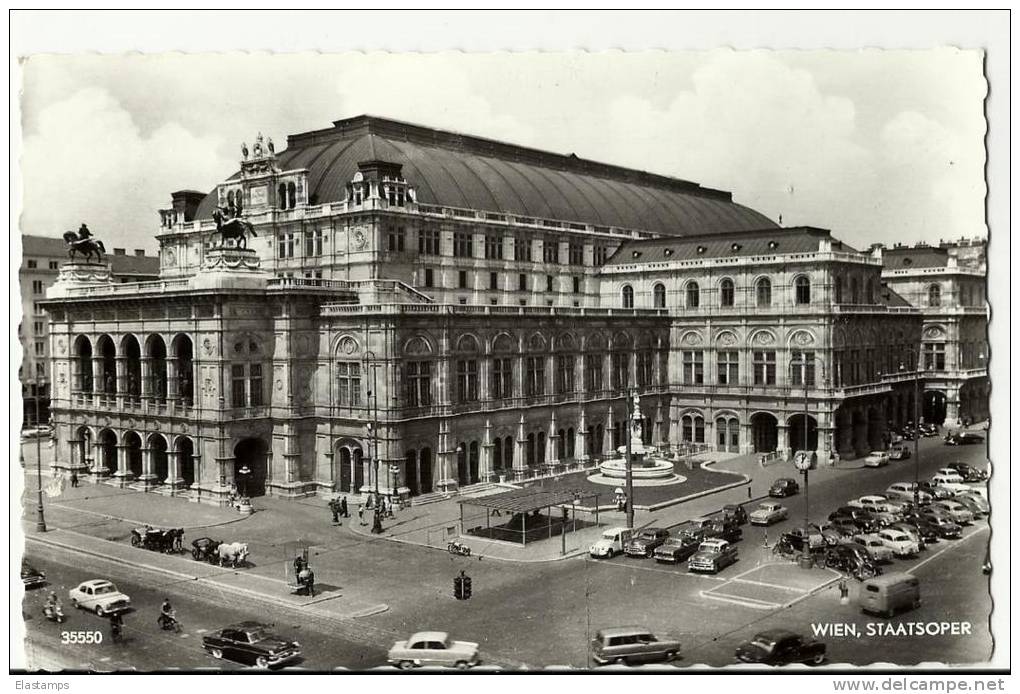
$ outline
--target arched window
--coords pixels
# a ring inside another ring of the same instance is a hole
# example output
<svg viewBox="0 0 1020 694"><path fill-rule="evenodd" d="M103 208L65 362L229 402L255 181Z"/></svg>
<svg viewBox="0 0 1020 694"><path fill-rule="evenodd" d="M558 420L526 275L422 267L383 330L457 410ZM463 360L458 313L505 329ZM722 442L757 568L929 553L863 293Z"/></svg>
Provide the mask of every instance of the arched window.
<svg viewBox="0 0 1020 694"><path fill-rule="evenodd" d="M700 304L700 289L697 282L692 281L687 284L686 291L686 302L687 308L698 308Z"/></svg>
<svg viewBox="0 0 1020 694"><path fill-rule="evenodd" d="M724 307L730 307L734 306L735 298L734 285L733 281L727 278L720 283L720 305Z"/></svg>
<svg viewBox="0 0 1020 694"><path fill-rule="evenodd" d="M810 279L806 276L799 276L795 282L795 303L800 305L809 304L811 300L810 293Z"/></svg>
<svg viewBox="0 0 1020 694"><path fill-rule="evenodd" d="M771 306L771 281L767 278L760 278L756 284L756 302L757 306L762 307Z"/></svg>
<svg viewBox="0 0 1020 694"><path fill-rule="evenodd" d="M287 184L288 207L292 209L296 207L296 187L294 183L291 182Z"/></svg>
<svg viewBox="0 0 1020 694"><path fill-rule="evenodd" d="M633 289L630 285L625 285L622 289L622 308L633 308L634 304L634 300Z"/></svg>
<svg viewBox="0 0 1020 694"><path fill-rule="evenodd" d="M234 191L229 191L227 195L227 204L228 208L232 208L235 206L234 197Z"/></svg>
<svg viewBox="0 0 1020 694"><path fill-rule="evenodd" d="M666 304L666 291L665 286L661 283L654 284L653 293L654 308L665 308Z"/></svg>
<svg viewBox="0 0 1020 694"><path fill-rule="evenodd" d="M937 307L941 306L941 286L934 284L928 288L928 303L929 307Z"/></svg>

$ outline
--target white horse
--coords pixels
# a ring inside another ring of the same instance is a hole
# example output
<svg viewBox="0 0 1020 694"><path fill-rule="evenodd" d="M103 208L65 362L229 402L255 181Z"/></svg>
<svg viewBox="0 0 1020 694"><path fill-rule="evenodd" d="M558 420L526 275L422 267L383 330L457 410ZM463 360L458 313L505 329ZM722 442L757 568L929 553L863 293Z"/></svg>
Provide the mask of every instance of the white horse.
<svg viewBox="0 0 1020 694"><path fill-rule="evenodd" d="M219 545L217 550L219 557L219 565L223 566L226 561L230 561L232 566L236 568L238 564L245 564L249 553L248 545L245 543L234 542L234 543L226 543Z"/></svg>

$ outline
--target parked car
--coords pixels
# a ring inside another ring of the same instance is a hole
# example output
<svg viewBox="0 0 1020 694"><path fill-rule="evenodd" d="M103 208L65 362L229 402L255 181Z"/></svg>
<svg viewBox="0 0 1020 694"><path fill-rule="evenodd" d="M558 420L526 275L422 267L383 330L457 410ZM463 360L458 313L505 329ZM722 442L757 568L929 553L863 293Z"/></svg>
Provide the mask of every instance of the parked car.
<svg viewBox="0 0 1020 694"><path fill-rule="evenodd" d="M670 661L680 653L680 643L676 640L660 639L645 627L618 627L599 630L590 644L592 656L597 664L631 664L641 662Z"/></svg>
<svg viewBox="0 0 1020 694"><path fill-rule="evenodd" d="M890 457L888 453L884 451L872 451L864 458L864 465L868 467L881 467L889 464Z"/></svg>
<svg viewBox="0 0 1020 694"><path fill-rule="evenodd" d="M743 525L747 524L749 520L747 511L742 504L726 504L722 510L722 516L725 518L730 518L739 525Z"/></svg>
<svg viewBox="0 0 1020 694"><path fill-rule="evenodd" d="M632 529L623 527L613 527L603 531L602 536L590 546L589 552L592 557L599 558L610 558L618 554L623 553L626 545L631 540L632 534Z"/></svg>
<svg viewBox="0 0 1020 694"><path fill-rule="evenodd" d="M937 425L928 423L919 425L918 429L922 437L934 437L938 436L939 432L939 428Z"/></svg>
<svg viewBox="0 0 1020 694"><path fill-rule="evenodd" d="M96 615L103 616L128 610L131 605L131 599L126 595L120 592L112 582L102 579L92 579L81 583L69 591L69 602L74 607L94 611Z"/></svg>
<svg viewBox="0 0 1020 694"><path fill-rule="evenodd" d="M778 666L799 663L821 664L826 659L826 645L819 641L805 637L784 629L772 629L758 634L748 641L739 645L735 652L736 660L743 662Z"/></svg>
<svg viewBox="0 0 1020 694"><path fill-rule="evenodd" d="M272 634L267 625L254 621L244 621L212 632L203 636L202 645L213 657L219 659L224 658L265 668L282 664L301 657L300 643L294 641L290 641Z"/></svg>
<svg viewBox="0 0 1020 694"><path fill-rule="evenodd" d="M46 580L45 573L37 569L27 561L23 559L21 563L21 578L25 589L35 588L46 584Z"/></svg>
<svg viewBox="0 0 1020 694"><path fill-rule="evenodd" d="M886 545L875 533L861 533L853 537L854 542L865 547L877 562L891 562L894 556L893 550Z"/></svg>
<svg viewBox="0 0 1020 694"><path fill-rule="evenodd" d="M891 499L897 499L907 501L913 503L914 497L914 484L906 482L898 482L889 486L885 492L885 496ZM926 505L932 502L934 498L931 493L922 489L918 489L917 493L918 503L922 505Z"/></svg>
<svg viewBox="0 0 1020 694"><path fill-rule="evenodd" d="M847 573L860 580L881 574L882 569L867 548L852 542L831 546L826 549L825 560L826 566L835 570Z"/></svg>
<svg viewBox="0 0 1020 694"><path fill-rule="evenodd" d="M902 501L890 499L882 495L866 495L857 499L848 501L848 505L854 506L878 513L887 513L896 514L905 512L908 508L908 505Z"/></svg>
<svg viewBox="0 0 1020 694"><path fill-rule="evenodd" d="M859 530L869 532L879 529L882 525L876 517L869 511L861 508L845 506L839 508L829 516L829 520L840 518L849 518Z"/></svg>
<svg viewBox="0 0 1020 694"><path fill-rule="evenodd" d="M950 475L942 474L936 474L931 479L932 484L949 491L954 496L959 493L971 492L973 488L965 484L961 476L954 474Z"/></svg>
<svg viewBox="0 0 1020 694"><path fill-rule="evenodd" d="M414 634L404 641L396 641L387 653L387 662L401 669L410 669L416 667L443 666L467 669L479 663L478 643L452 640L446 632L434 631L422 631Z"/></svg>
<svg viewBox="0 0 1020 694"><path fill-rule="evenodd" d="M821 527L821 533L827 545L834 545L842 543L860 531L860 530L851 518L844 516L838 516L833 519L825 523Z"/></svg>
<svg viewBox="0 0 1020 694"><path fill-rule="evenodd" d="M742 528L732 519L717 518L706 528L705 537L720 538L732 542L738 542L742 537Z"/></svg>
<svg viewBox="0 0 1020 694"><path fill-rule="evenodd" d="M669 536L669 531L662 528L646 528L637 532L625 548L626 555L633 557L651 557L655 549L659 546L664 543Z"/></svg>
<svg viewBox="0 0 1020 694"><path fill-rule="evenodd" d="M951 470L962 477L965 482L980 482L988 479L988 475L986 471L981 470L963 462L955 462L947 465L945 468Z"/></svg>
<svg viewBox="0 0 1020 694"><path fill-rule="evenodd" d="M796 480L789 478L779 478L773 482L769 490L769 497L780 498L790 496L799 492L799 485Z"/></svg>
<svg viewBox="0 0 1020 694"><path fill-rule="evenodd" d="M654 550L653 556L656 561L662 563L678 563L686 560L697 551L702 540L686 533L681 534L672 536L661 545Z"/></svg>
<svg viewBox="0 0 1020 694"><path fill-rule="evenodd" d="M916 555L920 550L920 544L909 536L907 532L890 527L879 531L876 535L884 544L892 550L895 556L900 557L910 557Z"/></svg>
<svg viewBox="0 0 1020 694"><path fill-rule="evenodd" d="M869 579L862 583L859 593L859 604L863 612L878 614L888 618L893 616L897 611L915 609L921 605L919 581L915 576L905 573L891 573Z"/></svg>
<svg viewBox="0 0 1020 694"><path fill-rule="evenodd" d="M725 540L717 539L708 539L701 543L697 551L688 560L688 570L693 571L705 571L716 573L731 564L737 562L737 548Z"/></svg>
<svg viewBox="0 0 1020 694"><path fill-rule="evenodd" d="M963 504L972 512L975 518L990 514L990 505L986 498L976 491L974 492L967 492L956 495L953 500Z"/></svg>
<svg viewBox="0 0 1020 694"><path fill-rule="evenodd" d="M892 525L887 529L903 532L914 542L918 544L919 550L924 550L927 544L937 542L938 538L938 533L932 528L926 525L923 529L920 525L903 521Z"/></svg>
<svg viewBox="0 0 1020 694"><path fill-rule="evenodd" d="M984 437L975 433L969 432L959 432L959 433L947 435L944 440L945 445L970 445L980 443L984 441Z"/></svg>
<svg viewBox="0 0 1020 694"><path fill-rule="evenodd" d="M888 456L890 460L898 460L909 459L911 456L911 452L909 447L904 445L893 445L888 452Z"/></svg>
<svg viewBox="0 0 1020 694"><path fill-rule="evenodd" d="M749 518L751 525L763 525L767 526L785 519L788 517L788 509L777 502L763 502L755 510L751 512Z"/></svg>
<svg viewBox="0 0 1020 694"><path fill-rule="evenodd" d="M919 483L919 487L921 491L927 491L935 499L942 499L954 497L954 492L946 488L938 486L927 480L921 480Z"/></svg>
<svg viewBox="0 0 1020 694"><path fill-rule="evenodd" d="M808 540L808 546L811 550L823 547L827 545L823 532L817 525L812 524L808 526L807 534ZM796 538L802 546L806 530L802 527L796 527L789 531L788 535Z"/></svg>
<svg viewBox="0 0 1020 694"><path fill-rule="evenodd" d="M921 518L935 528L939 534L940 538L955 539L961 537L962 531L962 527L951 519L948 515L943 512L928 510L922 512Z"/></svg>
<svg viewBox="0 0 1020 694"><path fill-rule="evenodd" d="M966 506L955 500L940 500L932 504L930 508L944 510L951 519L957 524L964 525L971 523L974 517L972 513Z"/></svg>

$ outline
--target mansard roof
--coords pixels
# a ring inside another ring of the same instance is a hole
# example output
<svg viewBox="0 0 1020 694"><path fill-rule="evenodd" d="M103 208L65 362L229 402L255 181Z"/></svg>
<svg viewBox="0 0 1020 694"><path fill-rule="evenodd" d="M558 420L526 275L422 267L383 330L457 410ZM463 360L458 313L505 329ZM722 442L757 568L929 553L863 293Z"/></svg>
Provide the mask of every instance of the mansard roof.
<svg viewBox="0 0 1020 694"><path fill-rule="evenodd" d="M281 170L308 169L309 198L312 204L340 201L345 197L345 186L358 170L358 162L377 160L402 164L402 175L416 191L418 203L483 210L526 217L552 219L683 236L698 233L770 228L777 225L760 213L732 201L731 193L702 187L696 183L642 171L495 141L371 116L360 116L335 122L332 128L289 136L287 149L277 154L277 164ZM198 209L197 218L209 218L215 203L214 195L207 196Z"/></svg>

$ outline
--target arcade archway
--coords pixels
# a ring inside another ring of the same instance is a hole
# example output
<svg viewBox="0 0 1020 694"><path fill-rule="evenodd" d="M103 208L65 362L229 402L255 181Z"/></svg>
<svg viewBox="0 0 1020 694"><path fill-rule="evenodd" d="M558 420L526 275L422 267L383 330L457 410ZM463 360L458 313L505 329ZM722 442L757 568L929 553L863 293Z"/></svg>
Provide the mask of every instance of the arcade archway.
<svg viewBox="0 0 1020 694"><path fill-rule="evenodd" d="M772 414L759 412L753 415L750 420L752 433L752 439L755 453L768 453L777 450L778 446L778 423L776 418Z"/></svg>
<svg viewBox="0 0 1020 694"><path fill-rule="evenodd" d="M265 492L265 484L268 477L268 447L264 441L256 438L246 438L239 442L234 448L234 479L236 483L243 478L245 489L238 491L250 497L264 496ZM239 471L245 467L250 470L250 474L246 476L239 476Z"/></svg>

